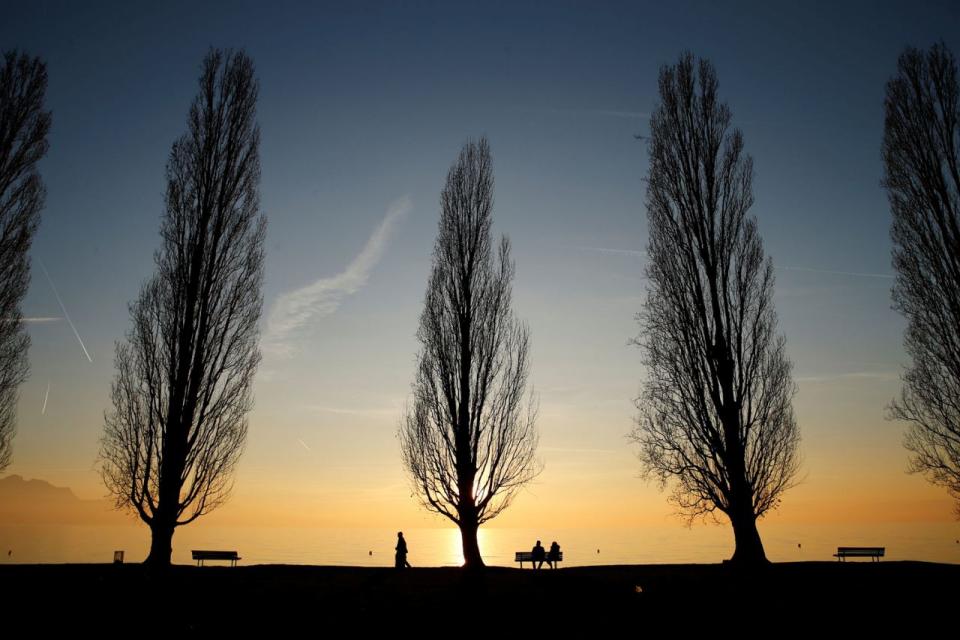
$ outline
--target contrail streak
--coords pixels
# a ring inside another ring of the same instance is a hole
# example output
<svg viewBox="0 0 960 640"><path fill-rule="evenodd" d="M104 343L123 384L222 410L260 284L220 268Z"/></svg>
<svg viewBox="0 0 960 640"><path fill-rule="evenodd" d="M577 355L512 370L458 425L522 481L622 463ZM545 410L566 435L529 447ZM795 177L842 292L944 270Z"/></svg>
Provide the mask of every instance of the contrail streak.
<svg viewBox="0 0 960 640"><path fill-rule="evenodd" d="M312 449L304 443L305 442L301 439L297 439L297 440L307 451L312 452Z"/></svg>
<svg viewBox="0 0 960 640"><path fill-rule="evenodd" d="M578 246L573 248L575 248L581 251L592 252L597 252L610 254L627 255L635 257L646 257L646 251L642 251L626 249L621 249L598 247Z"/></svg>
<svg viewBox="0 0 960 640"><path fill-rule="evenodd" d="M50 389L50 384L48 380L48 385L47 385L43 403L41 414L44 415L47 407L48 400Z"/></svg>
<svg viewBox="0 0 960 640"><path fill-rule="evenodd" d="M889 274L862 272L856 272L813 268L807 267L785 266L779 266L777 269L789 271L794 271L816 273L861 277L877 278L884 279L895 279L894 275Z"/></svg>
<svg viewBox="0 0 960 640"><path fill-rule="evenodd" d="M47 279L62 310L64 317L71 327L86 357L90 363L92 363L92 359L67 311L57 290L46 268L42 261L38 259L38 262Z"/></svg>

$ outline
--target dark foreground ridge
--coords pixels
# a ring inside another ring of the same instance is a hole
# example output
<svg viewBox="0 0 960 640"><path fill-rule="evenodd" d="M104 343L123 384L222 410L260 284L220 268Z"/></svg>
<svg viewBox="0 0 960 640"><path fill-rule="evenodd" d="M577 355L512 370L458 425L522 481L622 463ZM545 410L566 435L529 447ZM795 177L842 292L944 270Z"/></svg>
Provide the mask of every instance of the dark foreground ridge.
<svg viewBox="0 0 960 640"><path fill-rule="evenodd" d="M141 565L9 565L0 567L6 628L33 635L50 629L95 630L111 635L144 632L184 633L263 630L313 630L319 636L334 630L407 629L432 638L450 632L450 624L467 625L466 634L495 637L500 629L539 631L573 624L613 630L625 623L636 634L652 628L735 628L762 633L787 632L799 625L865 627L908 621L916 627L952 617L960 583L960 565L911 562L853 563L809 562L774 564L758 571L742 572L725 565L649 565L563 568L555 571L535 571L493 567L479 572L446 567L408 569L278 565L215 567L174 566L167 571L151 570Z"/></svg>

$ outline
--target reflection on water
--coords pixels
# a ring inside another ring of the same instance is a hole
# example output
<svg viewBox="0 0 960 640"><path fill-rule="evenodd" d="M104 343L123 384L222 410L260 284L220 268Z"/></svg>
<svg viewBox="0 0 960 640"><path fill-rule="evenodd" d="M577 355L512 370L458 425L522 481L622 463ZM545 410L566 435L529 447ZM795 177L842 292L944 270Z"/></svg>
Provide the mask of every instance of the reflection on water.
<svg viewBox="0 0 960 640"><path fill-rule="evenodd" d="M481 528L480 546L487 565L513 566L514 551L529 550L539 538L547 548L554 539L562 546L566 566L609 564L687 563L715 563L731 556L733 544L730 527L698 526L688 529L680 525L630 529L582 529L544 530ZM258 527L212 527L196 524L178 529L174 537L174 563L190 564L192 548L239 550L244 565L270 563L370 566L392 566L397 530ZM948 523L870 525L770 525L760 528L767 554L772 561L832 560L837 546L886 546L887 560L917 560L960 563L960 525ZM111 561L114 550L124 549L127 562L145 559L149 546L149 532L145 526L92 526L0 525L0 562L98 563ZM404 529L409 548L409 560L413 566L454 566L462 563L459 532L455 529Z"/></svg>

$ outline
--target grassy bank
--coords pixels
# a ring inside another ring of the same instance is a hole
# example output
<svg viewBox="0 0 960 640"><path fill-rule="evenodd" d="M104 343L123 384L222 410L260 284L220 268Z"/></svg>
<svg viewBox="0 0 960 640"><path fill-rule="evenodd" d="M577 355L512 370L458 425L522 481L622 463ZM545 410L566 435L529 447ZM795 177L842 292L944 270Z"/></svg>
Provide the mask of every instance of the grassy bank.
<svg viewBox="0 0 960 640"><path fill-rule="evenodd" d="M913 618L921 612L954 620L960 584L960 566L917 562L778 563L757 571L739 572L726 565L662 565L582 567L538 571L496 568L474 573L451 568L394 569L276 565L209 567L176 566L165 572L151 571L140 565L9 565L0 567L5 618L15 629L35 633L55 629L98 630L126 635L159 631L182 632L300 629L329 632L334 624L343 629L422 626L425 635L442 635L466 613L472 621L464 631L480 633L508 621L513 629L582 623L611 628L624 623L663 626L682 622L683 628L733 624L742 619L756 624L783 621L805 625L819 620L834 627L836 617L866 624Z"/></svg>

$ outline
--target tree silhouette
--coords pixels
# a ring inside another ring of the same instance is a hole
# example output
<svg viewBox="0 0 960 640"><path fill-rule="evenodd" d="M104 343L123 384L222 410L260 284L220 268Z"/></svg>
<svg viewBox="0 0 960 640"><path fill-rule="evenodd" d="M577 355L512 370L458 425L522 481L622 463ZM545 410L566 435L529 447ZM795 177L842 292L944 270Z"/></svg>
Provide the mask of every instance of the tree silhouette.
<svg viewBox="0 0 960 640"><path fill-rule="evenodd" d="M477 539L478 527L507 508L519 489L540 471L535 456L538 439L532 395L525 392L529 368L529 333L527 327L515 319L510 308L514 269L508 240L504 235L496 251L491 238L494 179L489 144L483 137L478 143L468 142L449 171L441 197L441 213L431 272L417 336L422 345L413 390L413 404L403 419L399 432L403 458L414 492L425 507L448 518L460 527L465 567L483 567Z"/></svg>
<svg viewBox="0 0 960 640"><path fill-rule="evenodd" d="M101 447L101 474L118 507L132 509L151 527L152 541L148 564L169 565L174 528L191 522L224 502L232 485L232 473L245 444L254 373L261 357L257 348L266 221L259 213L259 129L254 119L258 88L251 59L243 53L211 51L204 61L199 93L190 109L187 134L174 143L167 165L166 207L161 226L162 248L155 254L156 274L145 284L130 310L133 324L125 342L117 344L115 360L117 373L111 388L112 409L105 416L105 431Z"/></svg>
<svg viewBox="0 0 960 640"><path fill-rule="evenodd" d="M0 473L8 466L11 460L19 385L26 379L29 367L27 357L30 339L23 325L20 305L26 293L30 279L28 254L45 199L45 188L35 166L48 149L47 137L51 121L50 112L43 110L47 78L45 64L38 59L15 51L4 52L3 65L0 69Z"/></svg>
<svg viewBox="0 0 960 640"><path fill-rule="evenodd" d="M894 307L908 318L904 347L913 361L903 376L902 395L890 405L890 416L909 423L904 446L913 453L909 470L926 475L935 484L946 487L955 500L958 518L960 514L960 100L956 61L945 45L939 43L926 52L909 47L899 58L898 73L887 83L885 105L885 130L883 144L884 178L892 213L893 263L898 276L893 290Z"/></svg>
<svg viewBox="0 0 960 640"><path fill-rule="evenodd" d="M649 235L647 275L650 285L643 310L638 316L641 328L637 343L642 349L649 376L637 401L640 414L631 438L639 444L644 473L674 487L671 499L689 519L721 512L729 517L735 536L734 562L746 564L765 562L765 554L755 521L776 504L797 473L799 434L790 403L795 392L783 337L776 334L776 317L772 302L774 280L772 263L764 254L755 218L747 216L752 203L752 159L744 153L741 131L730 129L731 110L717 99L717 76L711 64L686 53L675 66L662 67L659 78L660 102L650 120L647 204Z"/></svg>

